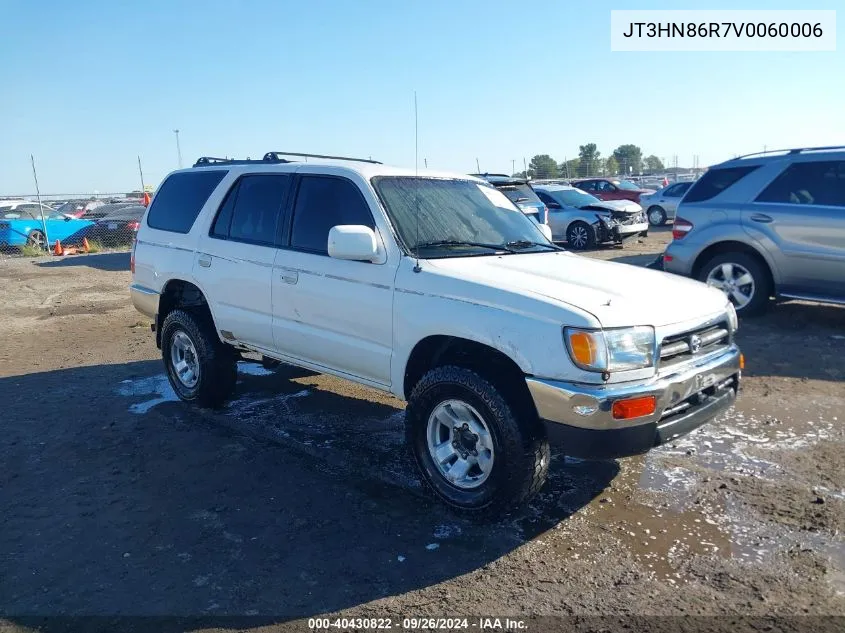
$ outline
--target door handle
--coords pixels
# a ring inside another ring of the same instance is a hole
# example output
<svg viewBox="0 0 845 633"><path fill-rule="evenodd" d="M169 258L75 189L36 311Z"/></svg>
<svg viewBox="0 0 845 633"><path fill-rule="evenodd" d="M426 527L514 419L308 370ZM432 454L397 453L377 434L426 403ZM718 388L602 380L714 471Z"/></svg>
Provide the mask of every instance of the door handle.
<svg viewBox="0 0 845 633"><path fill-rule="evenodd" d="M765 214L755 213L750 216L751 220L756 222L763 223L770 223L773 221L772 217Z"/></svg>
<svg viewBox="0 0 845 633"><path fill-rule="evenodd" d="M198 264L202 267L208 268L212 265L212 261L211 256L203 254L199 256L198 260Z"/></svg>
<svg viewBox="0 0 845 633"><path fill-rule="evenodd" d="M281 280L288 284L296 284L298 281L298 272L294 271L289 271L281 274Z"/></svg>

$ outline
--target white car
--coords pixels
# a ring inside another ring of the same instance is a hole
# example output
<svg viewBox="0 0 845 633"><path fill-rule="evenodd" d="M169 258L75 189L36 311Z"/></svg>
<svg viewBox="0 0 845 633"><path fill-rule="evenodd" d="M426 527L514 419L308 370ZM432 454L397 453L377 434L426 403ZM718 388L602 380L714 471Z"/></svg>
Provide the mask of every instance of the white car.
<svg viewBox="0 0 845 633"><path fill-rule="evenodd" d="M663 226L667 220L674 220L678 205L693 183L692 181L685 181L670 184L651 194L645 194L640 197L640 204L645 209L648 221L651 226Z"/></svg>
<svg viewBox="0 0 845 633"><path fill-rule="evenodd" d="M144 217L131 255L131 297L136 308L150 318L171 385L182 400L204 406L221 406L236 390L236 363L244 352L334 375L387 392L408 401L405 417L408 441L424 482L443 502L463 512L495 516L537 493L548 475L550 435L562 441L566 454L586 458L621 457L645 452L709 421L734 403L740 379L741 355L733 340L738 319L724 293L699 282L633 266L583 258L551 244L544 227L530 220L502 193L483 180L455 174L388 167L373 162L310 156L308 162L293 162L271 152L261 161L205 159L165 177Z"/></svg>
<svg viewBox="0 0 845 633"><path fill-rule="evenodd" d="M627 240L642 235L646 235L649 227L639 204L626 200L603 201L575 187L552 184L533 185L533 187L539 198L545 203L548 210L548 224L552 230L553 241L566 241L570 248L574 250L590 249L605 243L622 243Z"/></svg>

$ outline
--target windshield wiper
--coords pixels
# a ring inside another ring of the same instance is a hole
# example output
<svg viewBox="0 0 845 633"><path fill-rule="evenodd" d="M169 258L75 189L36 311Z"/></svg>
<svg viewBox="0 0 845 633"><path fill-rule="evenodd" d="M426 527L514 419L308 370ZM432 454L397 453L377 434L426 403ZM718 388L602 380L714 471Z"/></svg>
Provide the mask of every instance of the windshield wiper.
<svg viewBox="0 0 845 633"><path fill-rule="evenodd" d="M467 241L457 240L438 240L436 241L423 242L416 245L413 250L420 248L434 247L467 246L492 249L490 250L505 251L511 253L517 252L507 244L493 244Z"/></svg>
<svg viewBox="0 0 845 633"><path fill-rule="evenodd" d="M519 249L531 247L535 246L544 247L554 250L565 250L560 247L553 244L547 243L536 242L528 240L515 240L507 243L506 242L506 246L515 249Z"/></svg>

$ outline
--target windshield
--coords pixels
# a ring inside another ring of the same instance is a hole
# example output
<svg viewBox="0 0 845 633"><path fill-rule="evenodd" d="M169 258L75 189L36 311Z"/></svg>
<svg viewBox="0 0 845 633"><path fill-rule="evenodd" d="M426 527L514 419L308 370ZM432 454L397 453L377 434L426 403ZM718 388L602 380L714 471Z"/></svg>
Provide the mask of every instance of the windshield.
<svg viewBox="0 0 845 633"><path fill-rule="evenodd" d="M375 177L373 183L400 238L410 251L416 252L418 246L421 257L444 257L495 254L502 251L509 252L510 245L519 244L519 252L534 252L554 248L539 230L538 225L527 217L501 192L489 185L464 180L417 177Z"/></svg>
<svg viewBox="0 0 845 633"><path fill-rule="evenodd" d="M506 195L508 199L515 203L520 204L533 203L539 205L543 204L530 186L526 184L515 184L513 185L495 185L500 191Z"/></svg>
<svg viewBox="0 0 845 633"><path fill-rule="evenodd" d="M631 182L626 180L620 181L613 181L613 184L617 186L620 189L634 191L639 191L641 188L637 185Z"/></svg>
<svg viewBox="0 0 845 633"><path fill-rule="evenodd" d="M568 190L547 191L554 199L564 206L580 208L597 203L601 204L601 200L592 195L577 189L572 189Z"/></svg>

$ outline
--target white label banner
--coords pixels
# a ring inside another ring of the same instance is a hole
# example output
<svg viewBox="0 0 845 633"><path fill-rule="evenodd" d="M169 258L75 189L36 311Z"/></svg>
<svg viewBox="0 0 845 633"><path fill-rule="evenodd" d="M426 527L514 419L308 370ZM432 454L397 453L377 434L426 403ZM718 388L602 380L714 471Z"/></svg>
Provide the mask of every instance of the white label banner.
<svg viewBox="0 0 845 633"><path fill-rule="evenodd" d="M611 51L836 51L836 11L832 10L611 10Z"/></svg>

